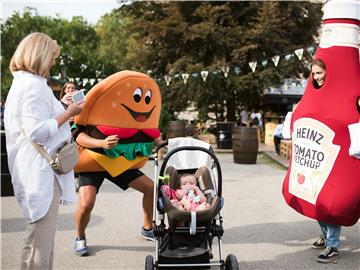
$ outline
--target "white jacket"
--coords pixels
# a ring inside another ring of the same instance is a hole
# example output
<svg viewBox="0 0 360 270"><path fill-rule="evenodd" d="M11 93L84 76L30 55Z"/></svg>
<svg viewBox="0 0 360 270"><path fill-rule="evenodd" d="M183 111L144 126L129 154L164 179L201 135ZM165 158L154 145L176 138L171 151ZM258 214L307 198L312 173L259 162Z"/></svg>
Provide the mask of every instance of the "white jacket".
<svg viewBox="0 0 360 270"><path fill-rule="evenodd" d="M13 73L14 78L7 98L5 107L4 118L9 169L11 176L15 195L22 209L23 214L30 223L38 220L45 216L48 211L53 197L54 174L61 187L61 198L63 202L76 202L73 171L66 174L60 175L55 174L51 167L47 162L22 134L21 129L31 138L33 142L43 146L46 151L51 155L60 147L71 140L71 134L69 124L65 123L59 127L55 118L62 113L64 109L60 102L56 99L51 90L48 86L45 78L23 71L17 71Z"/></svg>

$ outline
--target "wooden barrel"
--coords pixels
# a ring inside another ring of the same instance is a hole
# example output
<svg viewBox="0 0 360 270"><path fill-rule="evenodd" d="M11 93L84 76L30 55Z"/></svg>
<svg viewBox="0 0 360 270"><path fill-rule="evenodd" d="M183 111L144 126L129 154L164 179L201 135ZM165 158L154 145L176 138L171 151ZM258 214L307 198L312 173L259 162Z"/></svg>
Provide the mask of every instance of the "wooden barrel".
<svg viewBox="0 0 360 270"><path fill-rule="evenodd" d="M13 185L12 187L11 177L9 172L7 158L6 145L5 132L1 130L1 197L6 196L14 196Z"/></svg>
<svg viewBox="0 0 360 270"><path fill-rule="evenodd" d="M233 129L232 143L233 145L233 151L234 163L247 164L254 164L256 163L259 145L257 133L257 127L237 127Z"/></svg>
<svg viewBox="0 0 360 270"><path fill-rule="evenodd" d="M184 121L170 121L167 130L167 139L179 137L185 137L186 135L186 125Z"/></svg>

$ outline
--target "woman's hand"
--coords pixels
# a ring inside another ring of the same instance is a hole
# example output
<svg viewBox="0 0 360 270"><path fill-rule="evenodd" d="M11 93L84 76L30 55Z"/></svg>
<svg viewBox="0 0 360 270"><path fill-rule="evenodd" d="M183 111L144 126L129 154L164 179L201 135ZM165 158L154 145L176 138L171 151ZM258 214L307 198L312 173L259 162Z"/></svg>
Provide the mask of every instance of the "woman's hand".
<svg viewBox="0 0 360 270"><path fill-rule="evenodd" d="M84 102L80 103L72 103L67 107L66 111L70 116L70 118L76 115L80 114L83 108Z"/></svg>
<svg viewBox="0 0 360 270"><path fill-rule="evenodd" d="M107 137L103 140L102 147L103 148L107 149L111 149L113 148L117 145L118 141L119 140L117 135L111 135Z"/></svg>
<svg viewBox="0 0 360 270"><path fill-rule="evenodd" d="M80 114L83 108L83 106L84 102L80 103L76 103L78 104L72 103L70 104L64 112L57 117L56 118L59 127L65 123L69 120L73 118L75 115Z"/></svg>
<svg viewBox="0 0 360 270"><path fill-rule="evenodd" d="M68 106L73 103L72 96L75 92L73 92L65 94L61 100L61 102L62 102L66 105Z"/></svg>

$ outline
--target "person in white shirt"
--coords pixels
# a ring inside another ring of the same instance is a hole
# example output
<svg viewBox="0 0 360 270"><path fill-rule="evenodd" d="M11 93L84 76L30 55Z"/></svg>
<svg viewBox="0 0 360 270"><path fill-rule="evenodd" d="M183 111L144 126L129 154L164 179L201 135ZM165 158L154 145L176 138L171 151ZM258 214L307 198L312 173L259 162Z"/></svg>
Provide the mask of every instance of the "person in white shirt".
<svg viewBox="0 0 360 270"><path fill-rule="evenodd" d="M283 139L282 132L284 127L284 123L281 123L276 126L276 127L273 134L275 149L277 155L280 155L280 147L281 139Z"/></svg>
<svg viewBox="0 0 360 270"><path fill-rule="evenodd" d="M243 109L240 113L240 117L241 121L240 122L241 126L248 126L249 122L249 113L244 107Z"/></svg>
<svg viewBox="0 0 360 270"><path fill-rule="evenodd" d="M53 252L58 211L60 202L69 203L76 201L76 195L74 186L73 171L60 175L55 173L49 164L31 143L29 139L43 147L51 157L58 148L71 141L71 134L68 120L82 111L82 104L70 104L66 110L56 98L47 84L47 78L53 65L60 52L60 48L56 41L42 33L32 33L25 37L19 44L10 62L10 69L14 78L6 100L6 107L4 115L6 142L9 169L16 198L28 223L21 261L21 269L52 269L53 261Z"/></svg>

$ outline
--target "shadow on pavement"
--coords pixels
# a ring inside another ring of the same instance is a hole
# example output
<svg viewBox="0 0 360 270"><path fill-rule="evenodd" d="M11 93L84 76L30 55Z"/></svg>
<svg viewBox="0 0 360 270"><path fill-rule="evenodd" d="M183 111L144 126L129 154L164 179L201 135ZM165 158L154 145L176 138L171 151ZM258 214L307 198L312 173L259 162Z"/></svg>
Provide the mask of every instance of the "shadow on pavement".
<svg viewBox="0 0 360 270"><path fill-rule="evenodd" d="M295 246L307 246L320 235L320 227L316 221L302 221L300 222L268 223L256 224L230 228L225 230L224 235L224 243L229 244L245 244L268 243ZM360 239L359 232L355 229L351 227L342 227L341 236L341 247L347 247L352 246L355 248L360 249Z"/></svg>
<svg viewBox="0 0 360 270"><path fill-rule="evenodd" d="M99 252L105 250L121 250L125 251L142 252L146 252L151 253L155 251L154 247L150 246L113 246L101 245L97 245L93 246L89 245L90 253L89 257L90 256L95 256L97 252Z"/></svg>
<svg viewBox="0 0 360 270"><path fill-rule="evenodd" d="M24 218L11 218L7 219L2 219L1 222L1 233L10 233L21 232L26 230L27 226L26 222ZM75 214L59 214L59 216L57 222L57 231L75 231ZM88 228L97 226L103 222L103 218L99 216L95 215L91 215L91 221L88 226Z"/></svg>

